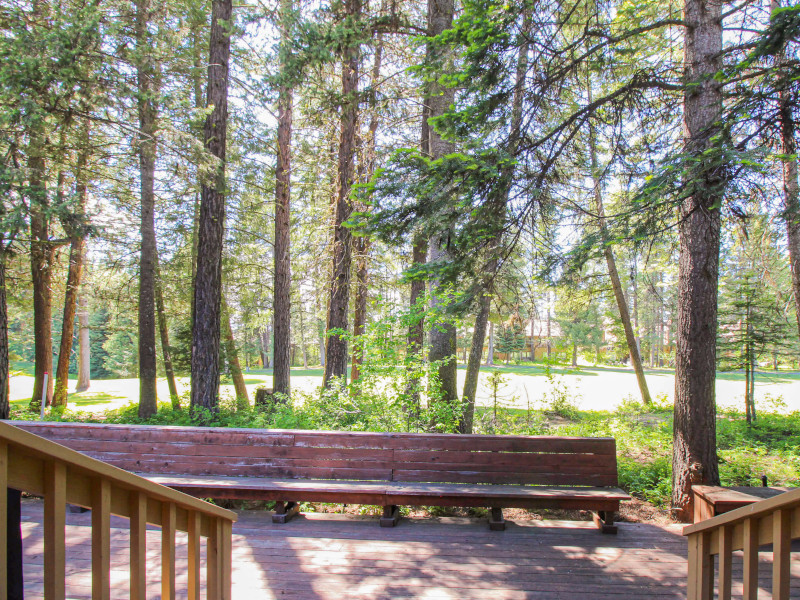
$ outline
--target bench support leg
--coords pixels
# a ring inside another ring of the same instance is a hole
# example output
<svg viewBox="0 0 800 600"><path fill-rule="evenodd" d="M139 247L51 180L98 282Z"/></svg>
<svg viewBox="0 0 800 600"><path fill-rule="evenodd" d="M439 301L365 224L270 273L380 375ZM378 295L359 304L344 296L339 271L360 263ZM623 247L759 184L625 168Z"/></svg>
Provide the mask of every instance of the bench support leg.
<svg viewBox="0 0 800 600"><path fill-rule="evenodd" d="M489 526L490 530L495 531L503 531L506 527L506 523L503 516L502 508L498 507L490 507Z"/></svg>
<svg viewBox="0 0 800 600"><path fill-rule="evenodd" d="M299 505L295 502L276 501L275 512L272 516L273 523L286 523L299 513Z"/></svg>
<svg viewBox="0 0 800 600"><path fill-rule="evenodd" d="M400 515L398 507L394 505L383 506L383 514L380 520L380 527L394 527L397 523L399 521Z"/></svg>
<svg viewBox="0 0 800 600"><path fill-rule="evenodd" d="M592 513L594 522L603 534L617 534L618 529L614 522L616 514L614 511L600 511Z"/></svg>

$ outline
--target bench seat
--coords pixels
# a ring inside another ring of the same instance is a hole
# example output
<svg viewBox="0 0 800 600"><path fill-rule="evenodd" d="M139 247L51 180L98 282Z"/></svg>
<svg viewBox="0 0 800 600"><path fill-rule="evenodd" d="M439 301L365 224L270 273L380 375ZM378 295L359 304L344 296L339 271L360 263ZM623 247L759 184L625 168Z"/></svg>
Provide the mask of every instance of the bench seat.
<svg viewBox="0 0 800 600"><path fill-rule="evenodd" d="M610 438L308 431L41 422L12 422L16 426L162 484L202 498L276 501L275 522L289 521L303 501L383 506L382 526L393 526L399 518L398 505L485 507L491 509L489 522L492 529L503 529L503 508L590 510L595 514L595 521L603 532L615 532L614 515L628 495L618 488L615 440Z"/></svg>
<svg viewBox="0 0 800 600"><path fill-rule="evenodd" d="M325 502L380 505L408 505L482 507L490 501L492 506L524 508L542 508L586 510L617 510L619 502L631 498L623 490L616 488L588 487L556 487L479 484L453 484L327 480L273 479L248 477L170 476L137 473L154 482L199 497L204 497L274 501L289 501Z"/></svg>

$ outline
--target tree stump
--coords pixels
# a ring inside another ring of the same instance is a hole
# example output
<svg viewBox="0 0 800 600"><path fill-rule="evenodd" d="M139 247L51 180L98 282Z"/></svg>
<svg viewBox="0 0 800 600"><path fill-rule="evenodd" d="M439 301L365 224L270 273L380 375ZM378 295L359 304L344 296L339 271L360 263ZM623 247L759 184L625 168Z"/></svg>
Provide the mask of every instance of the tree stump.
<svg viewBox="0 0 800 600"><path fill-rule="evenodd" d="M256 389L255 396L255 407L261 411L270 413L274 411L276 402L275 397L271 388L260 387Z"/></svg>

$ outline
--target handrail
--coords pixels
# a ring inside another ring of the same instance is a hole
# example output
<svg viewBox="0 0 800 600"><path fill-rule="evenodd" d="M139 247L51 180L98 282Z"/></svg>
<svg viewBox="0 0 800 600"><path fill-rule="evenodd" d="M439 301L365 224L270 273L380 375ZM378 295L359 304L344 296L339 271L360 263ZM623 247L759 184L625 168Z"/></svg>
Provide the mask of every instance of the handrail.
<svg viewBox="0 0 800 600"><path fill-rule="evenodd" d="M0 421L0 541L7 538L7 520L4 488L12 488L44 497L44 594L46 600L63 600L65 596L65 512L67 503L92 509L92 598L110 599L110 515L126 517L130 520L130 583L132 600L146 600L146 525L151 524L162 528L162 599L175 599L175 532L188 532L188 596L190 600L200 600L201 537L207 537L207 562L206 597L210 600L231 600L231 551L232 525L237 517L234 513L107 464ZM0 543L0 583L7 580L7 551L5 543ZM0 600L7 600L7 586L1 585Z"/></svg>
<svg viewBox="0 0 800 600"><path fill-rule="evenodd" d="M714 592L714 557L718 556L718 596L720 600L729 600L731 596L733 551L743 550L743 600L755 600L758 596L758 569L759 547L768 544L773 545L772 597L776 600L789 600L790 586L791 540L800 538L800 488L731 511L683 528L683 535L688 537L689 552L688 563L689 571L688 600L711 600Z"/></svg>

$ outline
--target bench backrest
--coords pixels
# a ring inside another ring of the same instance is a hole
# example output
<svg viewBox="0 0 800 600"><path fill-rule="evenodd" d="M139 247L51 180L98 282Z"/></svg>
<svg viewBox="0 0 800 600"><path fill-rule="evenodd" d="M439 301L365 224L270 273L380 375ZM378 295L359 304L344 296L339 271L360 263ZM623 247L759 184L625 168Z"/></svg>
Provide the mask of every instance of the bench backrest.
<svg viewBox="0 0 800 600"><path fill-rule="evenodd" d="M342 479L412 482L617 486L616 441L611 438L343 432L121 425L11 421L14 425L129 471L150 474L249 476L276 478Z"/></svg>

